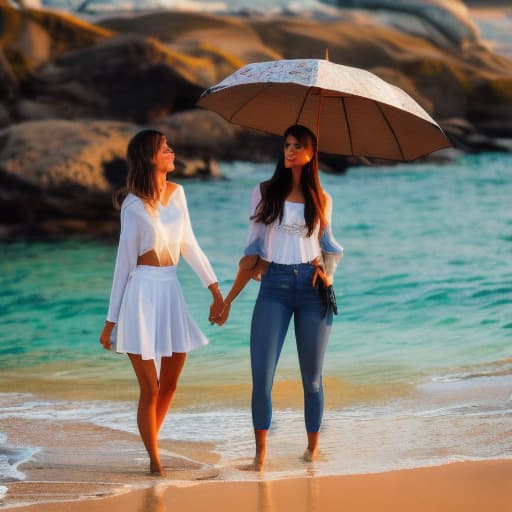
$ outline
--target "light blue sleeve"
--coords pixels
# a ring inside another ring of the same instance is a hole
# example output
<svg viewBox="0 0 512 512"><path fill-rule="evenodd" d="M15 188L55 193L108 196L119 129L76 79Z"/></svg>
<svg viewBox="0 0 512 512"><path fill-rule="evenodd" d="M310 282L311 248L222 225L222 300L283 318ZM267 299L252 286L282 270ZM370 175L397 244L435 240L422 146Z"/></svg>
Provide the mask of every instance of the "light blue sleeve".
<svg viewBox="0 0 512 512"><path fill-rule="evenodd" d="M329 194L326 193L327 197L326 212L326 216L328 223L320 240L320 245L325 273L331 277L333 276L338 264L343 256L344 250L342 246L336 241L332 232L331 224L332 220L332 200Z"/></svg>
<svg viewBox="0 0 512 512"><path fill-rule="evenodd" d="M268 261L268 252L266 239L267 231L267 226L250 218L249 229L244 251L244 255L259 255L263 260ZM259 203L261 200L261 195L260 186L258 185L253 189L251 203L250 217L253 216Z"/></svg>

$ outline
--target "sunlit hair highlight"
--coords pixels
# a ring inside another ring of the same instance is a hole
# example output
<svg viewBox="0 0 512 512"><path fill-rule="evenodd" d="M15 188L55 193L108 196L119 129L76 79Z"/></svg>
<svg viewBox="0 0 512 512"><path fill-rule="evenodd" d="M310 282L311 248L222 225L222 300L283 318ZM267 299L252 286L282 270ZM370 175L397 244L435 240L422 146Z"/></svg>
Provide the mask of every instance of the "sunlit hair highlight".
<svg viewBox="0 0 512 512"><path fill-rule="evenodd" d="M154 160L159 150L166 140L164 134L156 130L147 129L137 132L130 141L127 148L127 156L128 172L125 187L114 194L113 203L118 209L122 201L128 193L132 193L140 198L151 206L154 207L158 199L158 192L155 177L155 167Z"/></svg>

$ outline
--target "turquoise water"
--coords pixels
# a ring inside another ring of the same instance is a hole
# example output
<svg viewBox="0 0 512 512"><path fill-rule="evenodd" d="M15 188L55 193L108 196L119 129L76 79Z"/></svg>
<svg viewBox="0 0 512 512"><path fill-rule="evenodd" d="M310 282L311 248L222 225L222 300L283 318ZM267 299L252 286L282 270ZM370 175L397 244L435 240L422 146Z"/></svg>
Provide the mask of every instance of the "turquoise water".
<svg viewBox="0 0 512 512"><path fill-rule="evenodd" d="M327 404L324 444L327 460L321 466L325 473L367 471L468 458L512 457L511 446L505 441L512 430L512 208L512 156L499 154L470 155L447 165L423 164L354 169L341 176L322 174L322 183L334 198L333 231L346 252L334 279L340 313L336 318L325 365ZM30 393L30 405L22 414L44 415L48 407L34 405L34 398L51 397L53 405L48 414L69 414L70 406L75 416L124 430L135 431L133 418L135 385L126 358L102 351L97 340L106 314L116 247L110 244L71 240L63 243L18 243L2 246L0 257L0 370L0 418L20 414L19 393ZM221 328L207 324L209 294L182 259L178 273L193 315L210 340L210 345L190 355L183 378L184 398L171 413L178 420L163 436L222 443L231 435L241 441L222 457L226 465L251 453L249 394L248 328L258 283L250 283L233 306L228 324ZM217 273L223 292L228 291L245 240L251 187L271 174L271 166L239 162L220 166L226 180L212 182L184 181L195 234ZM302 437L300 386L292 331L283 353L276 379L283 385L276 398L275 431L284 452ZM361 435L361 451L340 452L339 436L347 436L347 428L356 444ZM392 430L400 439L389 440L389 453L375 446ZM213 435L208 424L227 423ZM419 428L425 433L421 441L412 439ZM439 435L448 440L448 447L439 448ZM469 433L461 440L461 428Z"/></svg>

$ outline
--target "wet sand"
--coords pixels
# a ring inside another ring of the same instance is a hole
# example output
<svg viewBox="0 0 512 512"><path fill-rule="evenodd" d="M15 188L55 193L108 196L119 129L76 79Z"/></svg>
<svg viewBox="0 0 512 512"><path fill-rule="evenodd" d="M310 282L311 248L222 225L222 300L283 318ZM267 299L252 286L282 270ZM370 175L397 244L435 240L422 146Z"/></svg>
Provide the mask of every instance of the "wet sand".
<svg viewBox="0 0 512 512"><path fill-rule="evenodd" d="M314 463L308 464L297 460L297 465L304 465L304 477L296 478L269 479L265 472L258 473L241 471L236 467L223 467L212 443L167 441L160 442L162 460L169 472L166 479L149 475L147 456L138 436L84 423L41 421L8 418L0 420L0 429L18 446L40 446L30 460L17 468L26 475L26 480L3 483L8 490L0 504L3 509L14 509L18 512L92 512L108 510L112 512L149 512L221 510L225 512L272 512L291 510L295 512L367 511L374 510L399 512L404 511L508 511L512 502L512 460L455 463L442 466L362 475L316 476Z"/></svg>
<svg viewBox="0 0 512 512"><path fill-rule="evenodd" d="M296 512L337 512L341 510L395 512L451 511L480 512L484 510L509 511L512 498L512 461L487 461L458 463L438 467L399 471L377 474L274 480L235 482L217 481L177 485L172 480L153 482L147 488L112 497L91 499L81 501L34 505L16 508L17 512L96 512L108 510L112 512L149 512L221 510L225 512L272 512L292 510ZM77 494L87 490L75 483ZM20 485L30 486L28 482ZM39 491L47 489L43 486Z"/></svg>
<svg viewBox="0 0 512 512"><path fill-rule="evenodd" d="M89 424L67 421L59 422L8 418L0 420L0 431L7 434L7 450L11 442L18 447L39 447L38 451L32 455L30 461L20 464L17 469L27 476L25 480L0 483L7 488L7 493L0 501L0 508L35 503L75 500L111 496L134 489L151 486L156 482L155 477L150 475L148 458L139 436ZM217 477L219 471L214 467L219 457L213 451L213 445L206 443L163 440L159 443L162 461L168 470L168 482L190 482Z"/></svg>

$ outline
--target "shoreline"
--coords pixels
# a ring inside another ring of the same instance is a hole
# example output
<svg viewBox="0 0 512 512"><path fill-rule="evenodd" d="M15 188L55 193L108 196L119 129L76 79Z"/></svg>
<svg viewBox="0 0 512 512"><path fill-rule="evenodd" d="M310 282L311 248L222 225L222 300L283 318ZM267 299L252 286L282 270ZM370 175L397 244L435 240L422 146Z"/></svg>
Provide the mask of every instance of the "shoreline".
<svg viewBox="0 0 512 512"><path fill-rule="evenodd" d="M0 508L11 508L28 505L42 505L42 500L71 502L76 499L105 498L143 488L188 486L207 481L228 484L268 481L360 477L421 470L425 468L451 466L464 459L470 465L495 459L512 464L512 454L507 437L510 427L510 359L500 366L481 366L457 380L432 380L416 387L414 393L402 396L403 388L394 388L393 399L365 395L365 399L338 403L335 395L345 395L351 390L350 386L335 386L332 379L325 379L334 407L326 407L319 459L314 465L299 461L305 447L302 409L298 403L291 407L300 389L300 382L276 382L275 399L276 409L265 470L263 474L241 471L239 467L250 462L254 448L249 408L234 403L233 387L222 388L223 407L205 407L193 402L192 395L202 395L204 391L182 389L181 401L169 414L159 442L163 463L168 471L169 479L157 479L148 475L148 458L135 426L136 408L135 393L131 400L79 400L63 396L57 399L31 394L6 392L1 394L0 421L0 460L3 464L4 477L0 483ZM65 383L60 372L54 372L61 384L75 395L82 393L72 382ZM239 385L244 396L248 393L246 386ZM512 482L512 465L506 469Z"/></svg>
<svg viewBox="0 0 512 512"><path fill-rule="evenodd" d="M71 500L37 503L26 506L5 506L1 508L16 510L20 512L96 512L107 510L114 512L165 512L173 510L201 511L207 509L228 512L238 512L242 503L246 512L274 512L284 510L293 510L297 512L336 512L340 510L361 511L375 510L395 512L415 510L414 512L463 510L467 512L486 510L505 511L512 499L512 459L471 462L459 462L446 465L369 474L329 476L315 476L313 464L308 477L265 480L263 471L259 480L243 481L174 482L169 480L147 481L143 488L110 496L96 495L93 499ZM82 484L76 482L77 492ZM196 491L199 484L201 492Z"/></svg>

